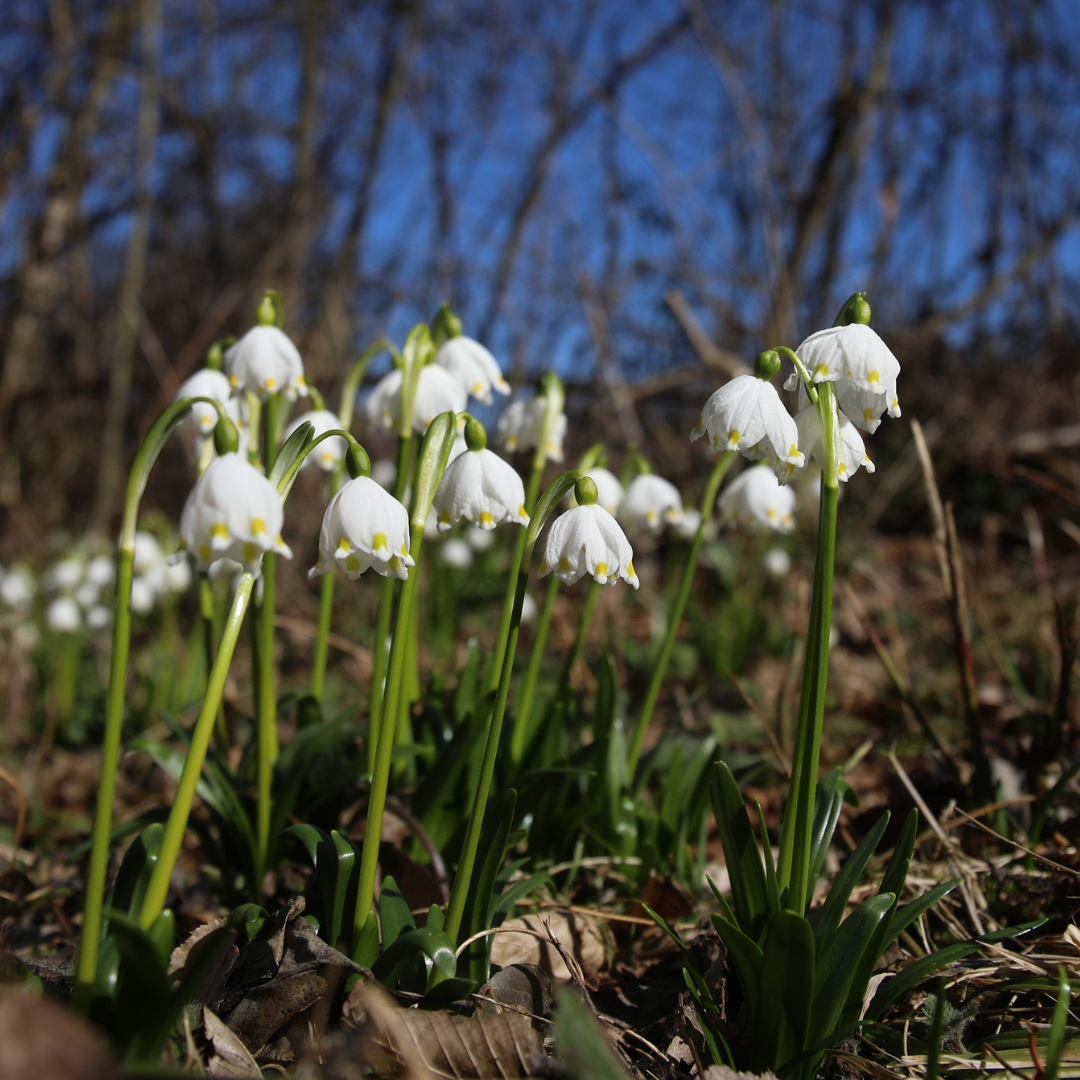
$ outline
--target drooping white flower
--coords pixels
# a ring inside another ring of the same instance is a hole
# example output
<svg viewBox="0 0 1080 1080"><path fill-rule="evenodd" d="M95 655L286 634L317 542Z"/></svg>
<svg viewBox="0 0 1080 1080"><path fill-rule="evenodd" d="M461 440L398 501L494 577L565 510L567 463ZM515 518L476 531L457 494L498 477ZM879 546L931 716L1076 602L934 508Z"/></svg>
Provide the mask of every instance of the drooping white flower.
<svg viewBox="0 0 1080 1080"><path fill-rule="evenodd" d="M473 552L466 540L458 538L451 538L446 540L440 545L439 556L441 562L450 567L460 569L468 569L473 563Z"/></svg>
<svg viewBox="0 0 1080 1080"><path fill-rule="evenodd" d="M708 400L690 437L692 441L707 433L710 453L726 450L738 450L750 460L769 460L800 467L804 464L804 455L799 449L796 425L771 382L755 375L739 375L720 388Z"/></svg>
<svg viewBox="0 0 1080 1080"><path fill-rule="evenodd" d="M85 621L88 628L92 630L99 630L104 629L111 625L112 617L111 610L106 606L102 604L96 604L87 611L85 617Z"/></svg>
<svg viewBox="0 0 1080 1080"><path fill-rule="evenodd" d="M153 609L158 596L158 592L153 583L143 576L137 576L132 579L130 600L131 610L135 613L141 615L148 615Z"/></svg>
<svg viewBox="0 0 1080 1080"><path fill-rule="evenodd" d="M250 571L258 573L263 552L275 552L291 558L292 553L282 540L283 510L277 490L263 474L237 453L227 453L211 462L188 496L180 520L181 550L190 553L200 571L226 555Z"/></svg>
<svg viewBox="0 0 1080 1080"><path fill-rule="evenodd" d="M593 480L597 488L598 496L596 503L613 515L617 516L619 507L624 497L624 489L618 478L607 468L597 466L586 470L582 474Z"/></svg>
<svg viewBox="0 0 1080 1080"><path fill-rule="evenodd" d="M474 525L470 525L464 535L471 548L474 552L481 553L488 550L495 542L495 538L490 530L484 530Z"/></svg>
<svg viewBox="0 0 1080 1080"><path fill-rule="evenodd" d="M513 467L482 445L477 449L468 449L448 466L433 501L433 507L437 514L439 531L444 533L464 518L480 528L488 530L505 521L526 525L530 519L524 508L525 494L522 479ZM466 430L477 422L471 421Z"/></svg>
<svg viewBox="0 0 1080 1080"><path fill-rule="evenodd" d="M100 598L100 587L87 580L82 583L74 592L74 598L81 608L85 611L97 604Z"/></svg>
<svg viewBox="0 0 1080 1080"><path fill-rule="evenodd" d="M214 399L226 407L232 396L232 387L229 377L222 372L208 368L200 371L188 378L179 388L173 399L175 401L185 397L202 397ZM197 402L193 404L188 422L204 437L211 435L218 421L218 412L213 406L204 402Z"/></svg>
<svg viewBox="0 0 1080 1080"><path fill-rule="evenodd" d="M902 414L897 397L895 381L882 392L862 389L848 380L842 380L837 386L837 399L839 408L856 426L872 434L880 425L882 415L887 412L890 417L897 418Z"/></svg>
<svg viewBox="0 0 1080 1080"><path fill-rule="evenodd" d="M837 419L839 428L840 458L837 464L838 479L845 482L862 466L870 473L875 472L875 465L866 454L864 441L855 426L844 412L837 410ZM825 460L822 423L817 407L808 401L799 411L795 419L799 433L799 442L824 470ZM780 474L781 482L789 481L793 476Z"/></svg>
<svg viewBox="0 0 1080 1080"><path fill-rule="evenodd" d="M165 586L168 593L179 594L186 592L192 585L193 577L190 564L184 560L171 565L166 565L165 572Z"/></svg>
<svg viewBox="0 0 1080 1080"><path fill-rule="evenodd" d="M672 527L683 540L692 540L696 534L701 523L702 517L701 512L694 508L683 510L682 514L672 521ZM715 525L711 521L706 524L706 537L711 531L715 533Z"/></svg>
<svg viewBox="0 0 1080 1080"><path fill-rule="evenodd" d="M333 471L344 456L348 448L348 442L341 436L331 436L320 443L305 459L301 468L305 468L312 464L317 464L320 469L326 472ZM314 438L334 429L341 429L341 424L337 415L329 410L310 410L292 421L285 430L284 438L287 439L305 422L312 424Z"/></svg>
<svg viewBox="0 0 1080 1080"><path fill-rule="evenodd" d="M82 616L78 605L74 599L68 596L61 596L52 601L48 606L45 612L45 622L48 629L54 633L76 633L82 625Z"/></svg>
<svg viewBox="0 0 1080 1080"><path fill-rule="evenodd" d="M507 405L499 419L497 427L497 436L502 446L510 453L532 449L538 445L542 437L546 400L542 395L525 400L518 400ZM550 436L547 440L545 450L548 460L560 463L564 458L563 443L567 428L567 417L561 411L554 419Z"/></svg>
<svg viewBox="0 0 1080 1080"><path fill-rule="evenodd" d="M618 517L621 523L632 532L646 531L657 536L666 526L675 522L683 513L681 496L677 488L668 481L654 474L644 473L634 478L627 488L619 507Z"/></svg>
<svg viewBox="0 0 1080 1080"><path fill-rule="evenodd" d="M567 510L554 521L547 534L538 577L552 573L566 584L573 584L589 573L599 584L615 583L620 577L637 589L640 583L633 566L633 550L616 519L597 504L583 504Z"/></svg>
<svg viewBox="0 0 1080 1080"><path fill-rule="evenodd" d="M0 576L0 601L14 610L24 611L32 604L37 588L37 584L33 575L27 567L21 565L17 565L10 568Z"/></svg>
<svg viewBox="0 0 1080 1080"><path fill-rule="evenodd" d="M296 346L283 331L272 325L259 325L252 328L224 353L224 367L232 388L240 390L251 390L264 399L275 393L282 393L290 402L308 394L302 359Z"/></svg>
<svg viewBox="0 0 1080 1080"><path fill-rule="evenodd" d="M472 338L460 335L444 342L437 351L434 362L449 371L469 394L488 406L492 403L492 389L507 396L511 388L502 375L498 362L487 348Z"/></svg>
<svg viewBox="0 0 1080 1080"><path fill-rule="evenodd" d="M813 333L799 345L796 353L815 383L846 380L862 390L884 393L889 386L894 387L901 367L888 347L869 325L854 323L846 326L832 327ZM796 384L788 377L792 388Z"/></svg>
<svg viewBox="0 0 1080 1080"><path fill-rule="evenodd" d="M333 498L325 511L320 534L320 560L307 574L312 577L329 572L338 564L352 581L370 567L383 576L405 579L414 561L409 553L409 515L405 507L373 480L367 477L357 477L347 482Z"/></svg>
<svg viewBox="0 0 1080 1080"><path fill-rule="evenodd" d="M752 531L772 531L784 533L794 530L795 489L781 485L773 471L767 464L759 464L746 469L723 490L717 502L721 523L740 527Z"/></svg>
<svg viewBox="0 0 1080 1080"><path fill-rule="evenodd" d="M459 413L465 410L468 395L456 378L443 367L428 363L418 373L416 391L413 404L413 429L422 435L436 416L448 411ZM369 420L373 425L388 430L393 430L397 424L400 412L403 372L396 367L374 387L367 402L366 409Z"/></svg>

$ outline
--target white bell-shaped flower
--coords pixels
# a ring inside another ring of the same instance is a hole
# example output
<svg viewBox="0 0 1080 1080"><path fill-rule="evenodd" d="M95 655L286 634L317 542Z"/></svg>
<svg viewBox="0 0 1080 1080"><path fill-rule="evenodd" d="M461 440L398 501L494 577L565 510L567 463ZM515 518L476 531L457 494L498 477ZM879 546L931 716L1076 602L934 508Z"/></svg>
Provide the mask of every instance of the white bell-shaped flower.
<svg viewBox="0 0 1080 1080"><path fill-rule="evenodd" d="M378 574L405 580L414 561L409 553L409 515L405 507L370 477L357 477L347 482L329 503L323 517L319 544L320 560L307 574L312 577L330 572L338 564L351 580L356 580L367 568L374 568Z"/></svg>
<svg viewBox="0 0 1080 1080"><path fill-rule="evenodd" d="M226 407L232 396L232 386L229 378L223 372L207 368L200 371L188 378L179 388L173 399L175 401L185 397L202 397L214 399ZM211 435L218 421L218 412L213 406L204 402L195 402L192 407L189 419L190 424L204 437Z"/></svg>
<svg viewBox="0 0 1080 1080"><path fill-rule="evenodd" d="M427 364L418 373L416 391L413 404L413 429L422 435L436 416L448 411L459 413L465 410L468 395L458 380L446 368L433 364ZM387 430L394 430L400 414L402 379L402 370L395 368L374 387L367 401L366 412L372 425Z"/></svg>
<svg viewBox="0 0 1080 1080"><path fill-rule="evenodd" d="M447 531L464 518L482 529L488 530L505 521L526 525L530 518L525 509L525 492L521 477L508 463L486 447L486 432L477 420L469 420L465 427L466 450L446 470L432 504L438 516L438 528L441 533Z"/></svg>
<svg viewBox="0 0 1080 1080"><path fill-rule="evenodd" d="M86 611L85 620L86 626L91 630L101 630L106 628L111 625L112 619L112 613L110 609L103 604L97 604Z"/></svg>
<svg viewBox="0 0 1080 1080"><path fill-rule="evenodd" d="M799 449L796 425L771 382L756 375L740 375L725 384L709 398L690 437L692 441L707 433L709 441L709 452L737 450L751 460L770 459L800 468L804 463L804 455Z"/></svg>
<svg viewBox="0 0 1080 1080"><path fill-rule="evenodd" d="M468 569L473 563L473 551L466 540L458 538L451 538L446 540L440 545L439 552L440 561L447 566L458 569Z"/></svg>
<svg viewBox="0 0 1080 1080"><path fill-rule="evenodd" d="M319 468L326 472L333 471L344 456L348 448L348 442L341 436L332 436L319 443L305 459L301 468L305 468L312 464L317 464ZM341 423L337 415L330 410L322 409L307 412L292 421L286 429L284 438L288 439L304 422L310 423L314 429L313 437L317 437L330 430L341 429Z"/></svg>
<svg viewBox="0 0 1080 1080"><path fill-rule="evenodd" d="M882 415L887 412L892 418L897 418L902 414L897 397L895 381L882 392L862 389L849 380L841 380L836 389L838 405L842 412L858 427L872 434L880 425Z"/></svg>
<svg viewBox="0 0 1080 1080"><path fill-rule="evenodd" d="M876 467L866 454L864 441L855 426L844 412L838 410L837 415L839 429L840 459L837 464L838 480L846 482L861 466L872 474ZM799 433L799 442L824 470L825 462L822 425L819 412L814 404L807 402L795 417ZM778 473L782 482L789 482L793 477L793 469L790 473Z"/></svg>
<svg viewBox="0 0 1080 1080"><path fill-rule="evenodd" d="M224 366L232 387L239 390L251 390L264 399L275 393L282 393L290 402L308 394L302 359L296 346L283 331L272 325L256 325L224 353Z"/></svg>
<svg viewBox="0 0 1080 1080"><path fill-rule="evenodd" d="M283 510L277 490L263 474L237 453L227 453L211 462L188 496L180 520L181 548L194 558L197 569L202 570L223 557L229 557L253 572L258 572L263 552L275 552L291 559L292 553L282 540Z"/></svg>
<svg viewBox="0 0 1080 1080"><path fill-rule="evenodd" d="M799 345L796 353L815 383L846 381L862 390L885 394L889 387L894 387L901 367L888 347L870 326L858 322L848 325L828 328L812 334ZM788 382L792 388L794 384L790 376Z"/></svg>
<svg viewBox="0 0 1080 1080"><path fill-rule="evenodd" d="M85 564L82 559L74 555L70 555L60 560L49 569L44 577L47 588L67 593L73 592L83 581L85 573Z"/></svg>
<svg viewBox="0 0 1080 1080"><path fill-rule="evenodd" d="M512 453L536 448L542 438L546 400L542 395L530 399L511 402L504 410L499 419L497 427L497 437L506 451ZM567 428L567 417L561 411L553 422L551 434L547 440L545 450L548 461L561 462L564 456L563 443Z"/></svg>
<svg viewBox="0 0 1080 1080"><path fill-rule="evenodd" d="M87 563L85 578L87 582L99 588L104 588L112 585L115 579L115 562L112 556L106 555L97 555Z"/></svg>
<svg viewBox="0 0 1080 1080"><path fill-rule="evenodd" d="M631 532L646 531L656 536L668 525L674 523L684 512L680 493L676 487L668 481L653 473L639 474L628 486L618 512L619 521Z"/></svg>
<svg viewBox="0 0 1080 1080"><path fill-rule="evenodd" d="M721 523L753 531L771 531L786 533L794 530L795 490L789 487L782 486L771 468L765 463L747 468L722 491L717 503Z"/></svg>
<svg viewBox="0 0 1080 1080"><path fill-rule="evenodd" d="M552 573L566 584L573 584L588 573L600 584L615 583L620 577L637 589L640 583L633 566L633 550L616 519L596 503L587 501L589 494L595 499L596 487L591 482L583 492L583 483L579 481L575 494L580 504L566 511L553 522L547 534L538 577Z"/></svg>
<svg viewBox="0 0 1080 1080"><path fill-rule="evenodd" d="M619 507L625 495L624 489L620 481L611 471L604 467L598 466L585 470L583 474L591 479L596 486L598 495L597 504L613 515L617 516Z"/></svg>
<svg viewBox="0 0 1080 1080"><path fill-rule="evenodd" d="M488 405L492 404L492 389L507 396L511 388L502 375L498 362L487 348L472 338L459 335L444 342L437 351L434 362L449 371L459 382L469 395Z"/></svg>
<svg viewBox="0 0 1080 1080"><path fill-rule="evenodd" d="M76 633L82 625L82 616L79 606L73 598L68 596L61 596L51 602L45 610L45 622L47 629L54 633Z"/></svg>

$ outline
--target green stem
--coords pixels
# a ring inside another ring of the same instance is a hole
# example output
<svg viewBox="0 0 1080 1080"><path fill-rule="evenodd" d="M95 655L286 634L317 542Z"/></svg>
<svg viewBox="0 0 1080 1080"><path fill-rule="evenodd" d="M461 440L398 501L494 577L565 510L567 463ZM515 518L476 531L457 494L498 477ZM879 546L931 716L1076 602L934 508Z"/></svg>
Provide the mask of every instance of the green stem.
<svg viewBox="0 0 1080 1080"><path fill-rule="evenodd" d="M508 576L507 589L497 634L490 672L489 691L495 690L502 671L504 651L509 634L514 605L518 572L522 564L526 529L522 528L519 532L516 539ZM546 439L542 438L535 451L525 501L526 511L531 514L535 506L547 458Z"/></svg>
<svg viewBox="0 0 1080 1080"><path fill-rule="evenodd" d="M819 529L814 582L790 795L781 836L779 885L782 893L787 885L786 907L799 914L804 914L812 894L813 883L809 878L815 803L829 661L838 492L839 424L833 388L829 382L818 387L818 408L822 423L825 457L819 514Z"/></svg>
<svg viewBox="0 0 1080 1080"><path fill-rule="evenodd" d="M57 661L54 679L54 702L57 731L64 732L69 724L74 711L78 678L79 661L81 656L82 639L80 635L73 633L63 635L56 651Z"/></svg>
<svg viewBox="0 0 1080 1080"><path fill-rule="evenodd" d="M227 675L255 580L252 572L245 572L240 579L225 626L204 699L194 727L182 774L165 829L157 862L148 885L139 919L140 925L146 930L154 923L164 907L173 870L182 844L198 782L205 759L219 704L223 694Z"/></svg>
<svg viewBox="0 0 1080 1080"><path fill-rule="evenodd" d="M509 632L503 653L502 667L490 721L480 774L475 791L462 852L454 879L443 928L452 943L456 946L474 868L496 761L517 644L522 606L528 581L528 565L517 578Z"/></svg>
<svg viewBox="0 0 1080 1080"><path fill-rule="evenodd" d="M560 582L558 578L551 575L537 624L529 662L523 682L516 699L516 707L510 748L511 760L516 768L524 756L529 735L529 721L538 678L550 625L554 603L558 594Z"/></svg>
<svg viewBox="0 0 1080 1080"><path fill-rule="evenodd" d="M634 731L628 758L628 776L633 779L646 735L671 656L681 621L690 593L707 525L711 519L719 487L735 456L735 452L727 452L719 457L710 476L701 504L701 521L692 542L677 595L669 614L667 633L654 667L650 681Z"/></svg>
<svg viewBox="0 0 1080 1080"><path fill-rule="evenodd" d="M131 588L133 576L134 544L139 506L150 470L168 438L187 414L194 401L206 401L218 410L219 418L225 415L221 404L205 398L184 398L167 407L151 426L137 452L128 477L118 555L110 666L97 800L93 825L79 951L72 1002L84 1012L89 1006L96 976L110 841L119 749L121 740L131 628Z"/></svg>
<svg viewBox="0 0 1080 1080"><path fill-rule="evenodd" d="M217 624L213 583L207 574L203 573L199 578L199 596L207 679L212 671L220 629ZM215 739L219 753L227 755L229 745L228 732L223 702L218 709L215 726Z"/></svg>
<svg viewBox="0 0 1080 1080"><path fill-rule="evenodd" d="M566 658L556 695L556 700L569 692L571 671L582 654L586 637L591 624L602 586L593 578L590 583L588 592L583 605L575 638L570 651Z"/></svg>
<svg viewBox="0 0 1080 1080"><path fill-rule="evenodd" d="M393 729L377 734L360 870L352 938L354 948L360 941L362 929L372 909L382 824L385 808L394 744ZM399 632L394 634L390 652L383 715L389 718L395 717L401 690L407 646L407 633ZM396 624L399 630L408 625L416 592L417 575L415 564L400 591ZM417 566L424 536L424 526L411 523L410 528L410 552Z"/></svg>

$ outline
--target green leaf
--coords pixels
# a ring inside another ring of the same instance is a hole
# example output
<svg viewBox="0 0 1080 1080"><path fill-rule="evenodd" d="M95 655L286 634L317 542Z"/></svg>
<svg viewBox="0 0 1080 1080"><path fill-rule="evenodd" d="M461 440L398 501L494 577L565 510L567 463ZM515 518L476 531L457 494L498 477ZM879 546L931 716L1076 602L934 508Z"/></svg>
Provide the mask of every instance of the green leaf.
<svg viewBox="0 0 1080 1080"><path fill-rule="evenodd" d="M122 912L134 921L138 918L149 882L158 860L164 829L160 823L153 823L143 830L129 847L122 861L105 907ZM108 930L108 923L104 921L102 929L103 938Z"/></svg>
<svg viewBox="0 0 1080 1080"><path fill-rule="evenodd" d="M247 941L252 941L259 935L270 916L266 909L259 905L252 903L248 903L240 906L230 913L228 925L233 929L242 929L246 936Z"/></svg>
<svg viewBox="0 0 1080 1080"><path fill-rule="evenodd" d="M362 967L372 969L377 962L380 954L379 929L376 913L372 911L368 915L361 930L358 941L354 943L353 960Z"/></svg>
<svg viewBox="0 0 1080 1080"><path fill-rule="evenodd" d="M305 420L285 442L278 452L270 469L268 476L269 481L276 488L287 472L314 437L314 427Z"/></svg>
<svg viewBox="0 0 1080 1080"><path fill-rule="evenodd" d="M830 888L820 912L815 929L816 942L819 952L824 949L840 922L853 889L858 883L869 859L880 842L890 819L890 814L886 811L863 838L849 857Z"/></svg>
<svg viewBox="0 0 1080 1080"><path fill-rule="evenodd" d="M879 894L867 899L854 910L827 939L818 957L814 977L814 1001L810 1027L810 1039L815 1042L828 1037L836 1030L853 990L861 997L865 987L865 977L862 988L856 985L864 970L871 971L878 956L869 957L870 952L877 952L875 939L883 921L889 917L896 899L893 894Z"/></svg>
<svg viewBox="0 0 1080 1080"><path fill-rule="evenodd" d="M757 1072L780 1067L803 1053L807 1046L814 989L815 952L813 929L805 918L790 911L780 911L770 916L766 924L762 952L761 975L757 990L751 1053L751 1068Z"/></svg>
<svg viewBox="0 0 1080 1080"><path fill-rule="evenodd" d="M918 833L918 811L914 807L909 811L878 891L882 893L888 892L900 897L906 880Z"/></svg>
<svg viewBox="0 0 1080 1080"><path fill-rule="evenodd" d="M495 883L506 854L508 837L513 824L517 798L515 789L508 789L490 803L485 818L477 850L476 865L462 915L463 939L490 928L496 900L494 896ZM492 941L490 937L473 942L463 955L463 976L482 982L488 979Z"/></svg>
<svg viewBox="0 0 1080 1080"><path fill-rule="evenodd" d="M742 987L744 999L750 1009L752 1017L750 1027L754 1029L760 990L763 961L763 950L733 922L714 912L712 919L715 928L728 951Z"/></svg>
<svg viewBox="0 0 1080 1080"><path fill-rule="evenodd" d="M844 802L854 797L854 790L842 777L839 769L835 769L819 781L815 802L815 811L811 841L809 875L807 883L807 894L804 907L809 909L817 881L822 871L827 853L839 819L840 810Z"/></svg>
<svg viewBox="0 0 1080 1080"><path fill-rule="evenodd" d="M1058 1080L1061 1058L1066 1036L1066 1028L1071 1000L1071 989L1066 970L1062 965L1058 967L1058 993L1052 1020L1043 1080Z"/></svg>
<svg viewBox="0 0 1080 1080"><path fill-rule="evenodd" d="M727 764L721 761L713 765L713 780L711 791L714 813L730 876L732 903L740 928L754 940L759 937L769 912L765 873L742 795Z"/></svg>
<svg viewBox="0 0 1080 1080"><path fill-rule="evenodd" d="M889 923L888 933L883 943L882 952L910 925L925 912L956 887L961 879L955 878L936 886L919 898L896 910Z"/></svg>
<svg viewBox="0 0 1080 1080"><path fill-rule="evenodd" d="M770 915L780 909L778 883L773 853L763 812L759 799L754 800L758 819L760 843L765 866L766 892Z"/></svg>
<svg viewBox="0 0 1080 1080"><path fill-rule="evenodd" d="M456 961L453 944L441 929L426 926L408 931L386 948L372 967L373 974L388 987L413 990L422 993L429 975L436 971L444 980L456 975ZM413 976L421 972L424 977L416 981L412 978L405 984L405 976ZM413 965L416 960L422 960L422 966L418 969Z"/></svg>
<svg viewBox="0 0 1080 1080"><path fill-rule="evenodd" d="M554 1032L555 1044L564 1074L569 1080L628 1080L628 1075L616 1061L606 1037L586 1009L580 997L570 988L557 993L557 1021Z"/></svg>
<svg viewBox="0 0 1080 1080"><path fill-rule="evenodd" d="M391 875L384 878L379 901L379 918L384 952L392 944L403 934L416 928L410 908L399 889L395 880Z"/></svg>

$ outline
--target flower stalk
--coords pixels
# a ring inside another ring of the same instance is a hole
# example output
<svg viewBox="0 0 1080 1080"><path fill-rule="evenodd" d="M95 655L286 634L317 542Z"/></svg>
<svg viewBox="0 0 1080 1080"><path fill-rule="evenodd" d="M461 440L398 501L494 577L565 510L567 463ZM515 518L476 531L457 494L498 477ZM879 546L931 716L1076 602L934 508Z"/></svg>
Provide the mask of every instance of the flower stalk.
<svg viewBox="0 0 1080 1080"><path fill-rule="evenodd" d="M713 468L700 506L701 520L691 543L679 589L669 615L667 633L654 667L647 691L635 725L628 757L627 775L633 780L646 735L666 672L692 585L707 525L711 518L720 486L737 452L729 451L720 456Z"/></svg>
<svg viewBox="0 0 1080 1080"><path fill-rule="evenodd" d="M560 585L559 579L551 576L542 607L538 617L528 666L516 699L516 706L510 748L511 760L515 768L519 766L526 750L530 731L530 719L535 691L551 621L554 604Z"/></svg>

